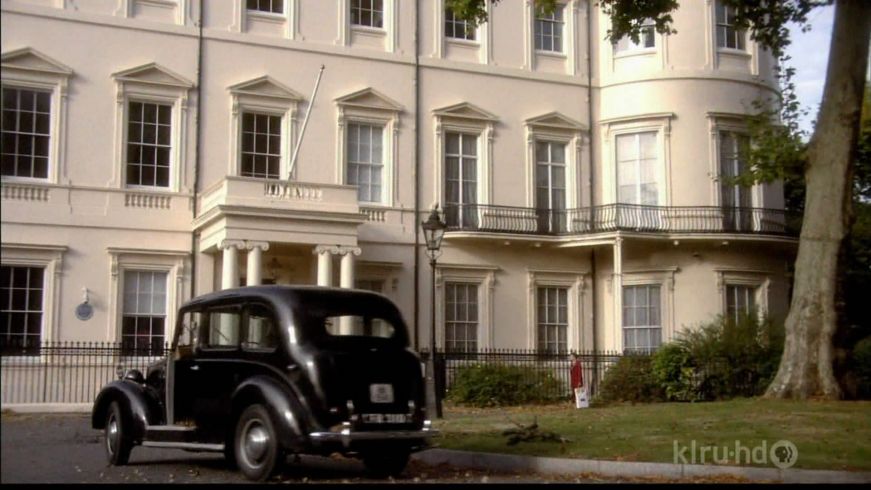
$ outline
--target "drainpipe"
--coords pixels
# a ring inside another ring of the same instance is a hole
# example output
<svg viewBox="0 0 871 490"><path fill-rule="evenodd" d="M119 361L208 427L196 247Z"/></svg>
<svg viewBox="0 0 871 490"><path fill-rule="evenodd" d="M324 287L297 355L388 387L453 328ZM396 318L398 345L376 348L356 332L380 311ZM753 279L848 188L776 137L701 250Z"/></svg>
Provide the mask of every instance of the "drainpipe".
<svg viewBox="0 0 871 490"><path fill-rule="evenodd" d="M203 58L203 12L204 4L203 0L199 0L198 37L197 57L196 80L196 92L197 96L196 111L195 149L193 175L192 196L192 222L196 220L198 211L198 204L197 200L198 196L199 175L201 148L201 140L202 92L203 94L202 85L203 76L202 72ZM190 284L192 298L196 295L198 241L199 233L193 229L191 237L191 277Z"/></svg>
<svg viewBox="0 0 871 490"><path fill-rule="evenodd" d="M414 33L415 47L415 72L414 77L415 103L415 123L414 132L415 136L414 153L414 168L413 172L414 184L414 212L413 223L415 236L414 243L414 295L413 346L415 350L419 349L419 332L420 290L419 282L420 276L420 229L418 221L420 217L420 167L421 163L420 154L420 75L420 0L416 0L415 7L415 29Z"/></svg>
<svg viewBox="0 0 871 490"><path fill-rule="evenodd" d="M588 102L588 129L589 139L588 143L589 169L589 187L592 224L595 225L595 215L592 208L595 202L594 195L594 176L595 164L593 159L594 155L593 123L592 74L592 35L591 31L592 25L592 0L588 0L586 4L587 14L587 40ZM592 301L591 305L592 323L592 350L597 350L597 288L596 251L594 246L591 250L591 293ZM593 362L593 379L591 385L591 397L597 389L598 371L598 362Z"/></svg>

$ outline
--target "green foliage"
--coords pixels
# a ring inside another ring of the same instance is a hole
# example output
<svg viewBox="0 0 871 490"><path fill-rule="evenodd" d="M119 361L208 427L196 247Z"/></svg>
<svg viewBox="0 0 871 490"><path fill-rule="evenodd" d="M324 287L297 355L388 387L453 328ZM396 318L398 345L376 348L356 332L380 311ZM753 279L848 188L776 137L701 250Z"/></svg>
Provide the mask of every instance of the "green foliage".
<svg viewBox="0 0 871 490"><path fill-rule="evenodd" d="M652 357L648 355L626 354L618 362L607 370L604 377L595 400L595 405L599 405L620 402L645 403L661 401L665 401L665 394L654 374L652 364Z"/></svg>
<svg viewBox="0 0 871 490"><path fill-rule="evenodd" d="M868 336L856 344L853 350L852 357L853 372L856 376L858 383L858 396L863 399L871 399L871 336Z"/></svg>
<svg viewBox="0 0 871 490"><path fill-rule="evenodd" d="M653 356L653 372L655 378L664 391L666 399L678 401L695 401L699 399L697 387L697 380L696 371L692 366L688 352L680 346L674 343L669 343L662 346Z"/></svg>
<svg viewBox="0 0 871 490"><path fill-rule="evenodd" d="M567 399L568 394L564 393L563 386L550 370L536 370L529 367L497 364L474 364L458 368L447 399L458 404L479 407L505 406L554 402Z"/></svg>
<svg viewBox="0 0 871 490"><path fill-rule="evenodd" d="M753 315L745 315L737 321L721 317L708 324L684 331L671 343L665 345L654 355L653 363L656 382L662 386L668 399L675 401L692 401L726 399L738 396L755 396L764 392L777 370L783 347L784 333L781 325L767 320L759 320Z"/></svg>
<svg viewBox="0 0 871 490"><path fill-rule="evenodd" d="M452 10L456 18L465 20L475 27L488 21L487 8L487 1L493 5L497 4L500 0L445 0L445 4L446 8ZM556 0L535 0L535 6L537 13L552 13L556 6Z"/></svg>

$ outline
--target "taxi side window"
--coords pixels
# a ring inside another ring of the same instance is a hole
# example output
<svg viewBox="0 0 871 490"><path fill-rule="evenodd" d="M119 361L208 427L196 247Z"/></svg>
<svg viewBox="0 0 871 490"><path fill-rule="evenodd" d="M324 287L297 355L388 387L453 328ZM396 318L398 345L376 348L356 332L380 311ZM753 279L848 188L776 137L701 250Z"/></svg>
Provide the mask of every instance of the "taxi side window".
<svg viewBox="0 0 871 490"><path fill-rule="evenodd" d="M241 322L241 311L237 308L223 308L214 310L208 311L208 334L206 347L213 348L217 348L238 347L240 338Z"/></svg>
<svg viewBox="0 0 871 490"><path fill-rule="evenodd" d="M262 305L251 305L246 309L247 317L247 326L242 347L249 350L272 350L278 346L278 341L277 328L270 310Z"/></svg>
<svg viewBox="0 0 871 490"><path fill-rule="evenodd" d="M191 311L184 314L181 320L180 329L177 346L178 357L186 357L192 355L194 347L195 346L199 335L198 331L202 321L202 313L197 311Z"/></svg>

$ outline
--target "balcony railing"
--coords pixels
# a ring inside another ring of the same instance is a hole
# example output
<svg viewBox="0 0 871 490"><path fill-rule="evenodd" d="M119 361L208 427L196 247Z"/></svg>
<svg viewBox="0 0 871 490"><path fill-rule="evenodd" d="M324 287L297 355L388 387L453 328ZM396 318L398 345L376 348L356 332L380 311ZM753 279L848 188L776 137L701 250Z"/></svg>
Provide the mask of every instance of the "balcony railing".
<svg viewBox="0 0 871 490"><path fill-rule="evenodd" d="M796 219L789 215L784 210L761 208L702 206L654 206L627 204L613 204L583 208L560 210L474 204L470 205L449 205L445 205L445 217L449 231L468 231L563 236L615 231L686 233L745 233L771 235L797 235Z"/></svg>

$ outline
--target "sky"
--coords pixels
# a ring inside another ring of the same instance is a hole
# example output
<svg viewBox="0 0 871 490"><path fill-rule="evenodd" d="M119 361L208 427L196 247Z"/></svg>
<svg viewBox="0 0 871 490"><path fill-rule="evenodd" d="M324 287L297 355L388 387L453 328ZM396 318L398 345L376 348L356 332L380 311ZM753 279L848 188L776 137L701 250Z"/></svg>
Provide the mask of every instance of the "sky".
<svg viewBox="0 0 871 490"><path fill-rule="evenodd" d="M792 43L787 50L787 54L792 58L788 63L797 70L793 79L801 106L810 110L809 114L802 119L800 126L810 134L818 111L822 95L828 56L833 20L834 6L829 6L815 8L808 16L808 22L811 26L811 30L803 34L798 26L791 26L790 33Z"/></svg>

